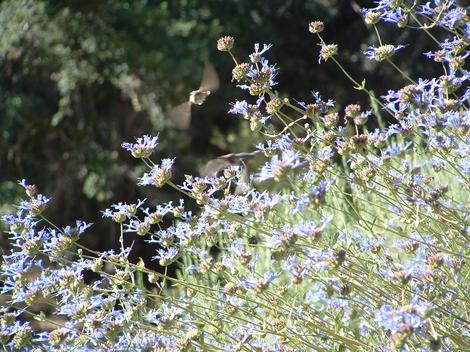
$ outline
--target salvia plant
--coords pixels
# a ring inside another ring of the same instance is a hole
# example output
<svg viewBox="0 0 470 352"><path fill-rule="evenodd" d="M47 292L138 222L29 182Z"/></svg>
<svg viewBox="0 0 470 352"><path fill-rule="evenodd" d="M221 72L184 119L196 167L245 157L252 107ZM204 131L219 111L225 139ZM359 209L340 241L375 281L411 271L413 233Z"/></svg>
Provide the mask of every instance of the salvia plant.
<svg viewBox="0 0 470 352"><path fill-rule="evenodd" d="M264 140L250 154L262 159L262 166L247 179L246 166L242 159L208 177L187 176L180 186L172 181L173 159L151 160L158 143L158 136L144 136L122 146L149 168L137 181L144 187L171 187L181 192L182 200L156 205L140 199L133 204L117 203L102 213L121 229L120 248L102 252L89 250L78 242L90 225L82 221L60 229L45 216L50 197L37 193L36 187L22 180L28 199L18 204L16 213L3 217L13 249L4 254L1 268L2 302L0 320L0 342L4 351L424 351L470 351L469 224L470 149L469 74L465 67L470 41L469 12L452 0L434 0L422 5L401 0L380 0L371 8L361 10L365 21L377 34L377 43L362 53L370 59L392 67L403 76L404 87L377 98L364 82L351 76L338 59L339 46L323 41L324 24L318 20L307 25L320 47L319 61L337 65L353 83L354 87L370 97L370 109L353 103L340 111L334 101L312 91L311 101L301 102L279 96L275 89L278 68L266 59L271 45L255 45L254 51L244 62L235 57L233 37L220 38L216 47L234 58L233 81L251 97L233 103L229 112L249 121L250 128ZM382 43L378 24L383 21L399 28L424 31L434 43L434 50L424 54L431 64L442 68L441 76L429 78L412 78L394 62L394 57L414 48L411 44ZM125 245L127 233L136 233L156 248L154 258L163 268L178 267L176 276L149 270L143 260L134 265L128 259L133 247ZM188 201L198 205L197 211L188 211ZM94 273L95 280L84 280L85 273ZM381 127L370 131L371 123Z"/></svg>

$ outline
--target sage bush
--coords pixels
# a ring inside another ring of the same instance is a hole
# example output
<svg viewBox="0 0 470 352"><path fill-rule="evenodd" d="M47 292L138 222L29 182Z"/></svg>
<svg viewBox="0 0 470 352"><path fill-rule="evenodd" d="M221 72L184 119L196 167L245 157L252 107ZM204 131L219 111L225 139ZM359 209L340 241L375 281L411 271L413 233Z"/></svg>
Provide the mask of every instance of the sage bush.
<svg viewBox="0 0 470 352"><path fill-rule="evenodd" d="M3 254L1 270L2 294L0 341L5 351L463 351L470 349L469 284L469 219L470 153L469 72L465 67L470 41L469 11L454 0L436 0L425 3L397 0L379 0L370 8L361 10L365 22L377 36L377 42L362 53L371 60L392 66L403 79L403 87L377 98L365 81L350 75L337 58L340 47L323 39L324 24L317 20L307 25L319 47L319 61L338 66L357 89L370 97L369 108L352 103L343 109L314 91L305 103L276 93L278 67L267 60L271 45L256 43L253 53L243 60L237 57L234 37L220 37L216 47L234 60L233 81L247 93L247 100L232 102L229 114L245 119L262 141L250 153L232 154L218 159L223 165L205 176L187 176L182 184L172 182L172 158L157 160L159 137L146 135L121 145L149 168L137 181L142 187L171 187L181 192L181 199L163 204L153 204L141 199L132 204L118 203L102 212L121 229L120 247L99 253L82 246L79 240L91 225L80 220L62 229L47 218L49 198L25 180L20 181L28 199L18 204L16 213L4 216L12 249ZM434 50L424 53L430 64L442 67L440 76L414 79L393 58L413 49L413 43L383 43L379 25L394 25L398 31L423 30L434 43ZM134 247L126 244L125 236L135 232L156 248L153 259L164 269L160 272L149 270L143 260L132 264L128 258ZM251 170L248 155L261 163L257 170ZM197 211L187 211L188 201L198 205ZM176 275L169 275L168 266L177 267Z"/></svg>

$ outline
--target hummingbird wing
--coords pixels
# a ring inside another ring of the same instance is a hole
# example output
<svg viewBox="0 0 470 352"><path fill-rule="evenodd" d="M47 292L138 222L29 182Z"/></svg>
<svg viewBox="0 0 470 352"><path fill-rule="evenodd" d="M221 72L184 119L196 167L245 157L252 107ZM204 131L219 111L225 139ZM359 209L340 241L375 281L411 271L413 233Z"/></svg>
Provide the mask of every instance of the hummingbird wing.
<svg viewBox="0 0 470 352"><path fill-rule="evenodd" d="M206 61L204 66L202 78L201 82L201 86L199 90L204 91L214 91L218 89L219 87L220 82L219 81L219 77L214 67L210 62Z"/></svg>
<svg viewBox="0 0 470 352"><path fill-rule="evenodd" d="M200 173L202 177L208 177L212 176L218 172L223 170L232 165L232 162L227 158L219 157L209 161L200 169Z"/></svg>
<svg viewBox="0 0 470 352"><path fill-rule="evenodd" d="M187 101L171 109L171 110L168 115L170 119L174 124L176 128L184 130L188 129L190 125L191 119L191 102Z"/></svg>
<svg viewBox="0 0 470 352"><path fill-rule="evenodd" d="M242 166L242 173L246 171L246 176L249 176L246 165L244 161L250 159L254 157L261 152L257 150L253 152L239 153L232 153L220 156L207 162L200 170L200 173L202 177L210 176L232 165L238 164Z"/></svg>

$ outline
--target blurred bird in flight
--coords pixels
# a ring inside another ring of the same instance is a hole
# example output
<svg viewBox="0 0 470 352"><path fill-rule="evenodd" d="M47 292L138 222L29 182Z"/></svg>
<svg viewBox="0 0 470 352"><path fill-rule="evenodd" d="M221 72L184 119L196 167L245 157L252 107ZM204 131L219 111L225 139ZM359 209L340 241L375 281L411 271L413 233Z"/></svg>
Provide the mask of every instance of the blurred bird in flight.
<svg viewBox="0 0 470 352"><path fill-rule="evenodd" d="M200 174L204 177L208 177L213 176L219 172L231 166L237 166L241 167L240 176L239 182L235 190L235 194L242 194L247 192L250 188L250 181L249 176L248 169L244 160L251 159L261 152L259 151L253 151L255 152L241 153L232 153L220 156L207 162L200 170Z"/></svg>
<svg viewBox="0 0 470 352"><path fill-rule="evenodd" d="M202 105L211 92L217 90L219 87L219 78L217 73L212 64L206 61L204 66L201 83L200 87L196 90L190 92L189 96L189 100L173 108L169 113L169 118L174 124L176 128L184 130L189 128L191 120L191 105L193 104Z"/></svg>

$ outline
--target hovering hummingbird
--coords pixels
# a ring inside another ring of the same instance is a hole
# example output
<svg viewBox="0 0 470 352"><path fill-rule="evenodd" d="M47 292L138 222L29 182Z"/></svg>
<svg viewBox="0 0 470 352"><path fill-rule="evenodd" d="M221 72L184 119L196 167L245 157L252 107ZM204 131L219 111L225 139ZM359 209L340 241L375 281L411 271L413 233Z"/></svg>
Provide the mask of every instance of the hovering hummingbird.
<svg viewBox="0 0 470 352"><path fill-rule="evenodd" d="M193 104L202 105L211 92L217 90L219 87L219 78L217 73L212 64L206 61L204 66L201 83L200 87L196 90L190 92L189 96L189 100L173 108L169 113L169 117L173 122L176 128L183 130L189 128L191 117L191 105Z"/></svg>
<svg viewBox="0 0 470 352"><path fill-rule="evenodd" d="M235 190L235 194L239 194L246 193L249 189L249 175L245 160L250 159L256 156L261 151L253 151L255 152L241 153L232 153L220 156L207 162L200 170L201 176L205 177L212 176L225 169L231 166L240 166L241 170L239 182Z"/></svg>

